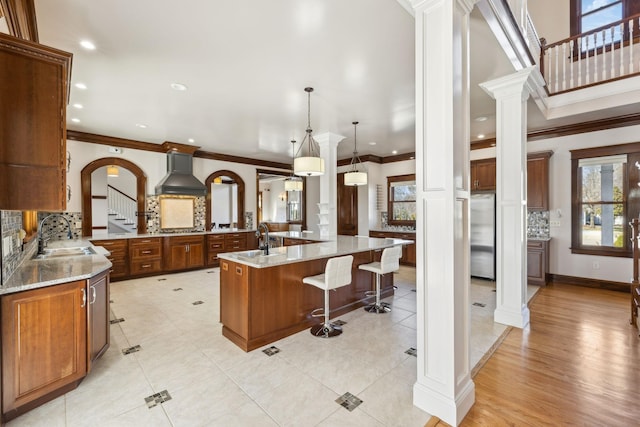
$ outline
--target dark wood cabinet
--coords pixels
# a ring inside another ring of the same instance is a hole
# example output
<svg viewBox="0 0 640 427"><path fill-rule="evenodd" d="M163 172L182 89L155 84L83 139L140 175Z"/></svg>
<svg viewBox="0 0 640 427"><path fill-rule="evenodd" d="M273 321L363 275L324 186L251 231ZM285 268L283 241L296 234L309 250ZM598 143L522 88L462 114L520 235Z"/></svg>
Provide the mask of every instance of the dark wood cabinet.
<svg viewBox="0 0 640 427"><path fill-rule="evenodd" d="M549 210L548 190L549 186L549 159L552 154L551 150L546 152L532 153L528 155L527 168L527 209L543 211Z"/></svg>
<svg viewBox="0 0 640 427"><path fill-rule="evenodd" d="M282 244L283 246L287 246L302 245L306 244L317 243L316 241L310 240L293 238L285 237Z"/></svg>
<svg viewBox="0 0 640 427"><path fill-rule="evenodd" d="M128 278L129 274L129 262L128 239L114 239L112 240L92 240L91 243L96 246L101 246L108 250L110 254L107 258L111 261L112 265L110 272L110 280L119 280Z"/></svg>
<svg viewBox="0 0 640 427"><path fill-rule="evenodd" d="M79 382L87 373L87 308L88 298L86 281L76 281L2 296L1 302L2 330L2 410L4 420L11 419L76 387Z"/></svg>
<svg viewBox="0 0 640 427"><path fill-rule="evenodd" d="M496 189L496 161L495 157L490 159L485 159L473 161L472 160L470 168L471 186L471 191L491 191Z"/></svg>
<svg viewBox="0 0 640 427"><path fill-rule="evenodd" d="M0 33L0 71L4 84L0 84L0 122L4 124L0 128L0 210L26 210L59 211L66 210L66 108L72 54Z"/></svg>
<svg viewBox="0 0 640 427"><path fill-rule="evenodd" d="M207 236L207 266L219 266L218 254L225 252L225 238L224 234L211 234Z"/></svg>
<svg viewBox="0 0 640 427"><path fill-rule="evenodd" d="M258 240L254 232L244 232L235 232L215 234L211 234L207 235L207 266L219 266L218 253L249 250L258 248Z"/></svg>
<svg viewBox="0 0 640 427"><path fill-rule="evenodd" d="M527 245L527 280L529 284L545 286L546 284L546 276L548 271L549 259L549 249L548 251L549 242L541 240L528 240Z"/></svg>
<svg viewBox="0 0 640 427"><path fill-rule="evenodd" d="M202 267L205 265L204 258L204 235L196 235L192 236L186 236L164 237L164 270L168 271L183 270Z"/></svg>
<svg viewBox="0 0 640 427"><path fill-rule="evenodd" d="M400 263L404 265L416 266L416 247L415 242L416 238L415 233L402 232L390 231L370 231L369 234L370 237L384 238L393 238L413 241L414 243L407 245L403 245L402 252L402 256L400 259Z"/></svg>
<svg viewBox="0 0 640 427"><path fill-rule="evenodd" d="M129 264L130 276L135 276L159 273L163 271L162 260L162 238L157 237L151 238L140 238L130 239L129 244Z"/></svg>
<svg viewBox="0 0 640 427"><path fill-rule="evenodd" d="M105 353L110 344L110 304L109 273L106 271L87 281L87 306L88 310L87 315L88 326L87 343L87 371L91 370L92 363Z"/></svg>

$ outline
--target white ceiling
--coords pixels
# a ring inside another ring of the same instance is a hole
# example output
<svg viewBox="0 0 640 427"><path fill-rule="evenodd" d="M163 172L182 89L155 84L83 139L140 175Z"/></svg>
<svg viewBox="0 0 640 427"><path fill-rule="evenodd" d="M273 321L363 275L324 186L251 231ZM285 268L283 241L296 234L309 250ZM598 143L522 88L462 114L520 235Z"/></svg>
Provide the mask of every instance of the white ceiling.
<svg viewBox="0 0 640 427"><path fill-rule="evenodd" d="M395 149L401 154L415 151L414 19L396 0L184 0L161 5L155 0L56 0L35 0L40 42L73 53L72 85L81 82L87 85L86 91L72 86L67 118L68 129L155 143L167 141L187 143L189 138L206 151L290 163L291 139L302 140L307 120L307 85L316 89L311 96L311 123L315 134L330 132L348 137L338 147L339 158L349 158L353 149L353 121L358 120L358 152L389 157ZM471 140L480 132L490 137L495 131L495 103L477 84L512 72L511 66L480 14L474 9L471 21ZM89 39L98 47L92 52L79 46L81 39ZM181 93L170 88L171 83L184 83L189 89ZM544 118L534 111L532 123L544 128ZM490 118L483 123L472 120L479 115ZM135 126L145 124L146 130Z"/></svg>

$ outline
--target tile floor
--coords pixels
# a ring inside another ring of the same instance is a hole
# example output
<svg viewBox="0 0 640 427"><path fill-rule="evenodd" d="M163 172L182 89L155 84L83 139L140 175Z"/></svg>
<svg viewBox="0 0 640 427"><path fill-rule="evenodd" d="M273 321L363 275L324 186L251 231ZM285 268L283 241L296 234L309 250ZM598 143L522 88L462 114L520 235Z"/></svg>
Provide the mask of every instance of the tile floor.
<svg viewBox="0 0 640 427"><path fill-rule="evenodd" d="M340 317L345 323L343 336L323 341L304 331L264 347L274 354L269 356L260 349L245 353L221 335L219 320L219 269L214 269L112 283L111 290L111 319L125 319L111 325L111 346L78 388L8 423L8 427L25 426L252 426L424 426L431 416L412 405L412 389L416 375L416 358L405 351L416 347L416 314L415 269L403 266L394 279L398 288L394 297L387 300L394 307L390 314L374 315L359 309ZM494 282L472 279L471 299L486 306L472 306L471 363L475 365L507 327L493 323L492 315L495 305ZM171 398L161 403L146 403L145 398L165 391ZM345 404L363 402L350 411L335 401L347 392L351 394Z"/></svg>

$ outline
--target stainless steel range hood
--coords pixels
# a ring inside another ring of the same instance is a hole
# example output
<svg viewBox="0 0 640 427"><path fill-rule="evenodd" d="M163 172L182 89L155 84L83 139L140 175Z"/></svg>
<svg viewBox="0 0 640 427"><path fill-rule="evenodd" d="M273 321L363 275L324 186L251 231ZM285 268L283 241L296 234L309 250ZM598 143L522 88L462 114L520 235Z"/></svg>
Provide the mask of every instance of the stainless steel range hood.
<svg viewBox="0 0 640 427"><path fill-rule="evenodd" d="M169 152L167 155L167 175L156 185L155 190L156 195L180 195L205 196L207 192L206 186L192 175L192 155L190 154L175 152Z"/></svg>

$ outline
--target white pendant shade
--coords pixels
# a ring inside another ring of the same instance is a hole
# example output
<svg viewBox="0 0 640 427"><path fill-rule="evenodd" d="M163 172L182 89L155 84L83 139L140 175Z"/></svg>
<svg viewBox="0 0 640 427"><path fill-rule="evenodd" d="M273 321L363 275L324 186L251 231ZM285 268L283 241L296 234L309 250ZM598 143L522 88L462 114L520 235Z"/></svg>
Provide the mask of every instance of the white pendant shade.
<svg viewBox="0 0 640 427"><path fill-rule="evenodd" d="M119 175L119 171L117 167L118 166L108 166L107 169L107 176L110 177L118 177Z"/></svg>
<svg viewBox="0 0 640 427"><path fill-rule="evenodd" d="M294 174L300 176L318 176L324 174L324 159L320 157L298 157L294 159Z"/></svg>
<svg viewBox="0 0 640 427"><path fill-rule="evenodd" d="M348 172L344 174L344 185L349 186L358 186L367 184L367 174L364 172L359 172Z"/></svg>
<svg viewBox="0 0 640 427"><path fill-rule="evenodd" d="M290 179L285 180L284 187L286 191L302 191L303 187L303 182L299 179L292 178Z"/></svg>

